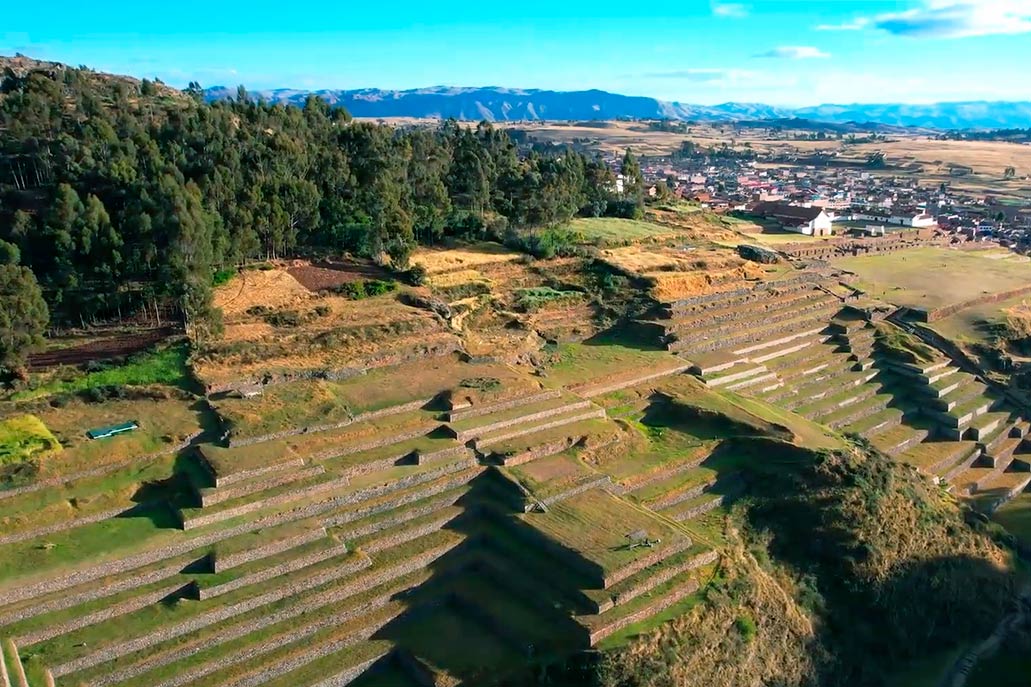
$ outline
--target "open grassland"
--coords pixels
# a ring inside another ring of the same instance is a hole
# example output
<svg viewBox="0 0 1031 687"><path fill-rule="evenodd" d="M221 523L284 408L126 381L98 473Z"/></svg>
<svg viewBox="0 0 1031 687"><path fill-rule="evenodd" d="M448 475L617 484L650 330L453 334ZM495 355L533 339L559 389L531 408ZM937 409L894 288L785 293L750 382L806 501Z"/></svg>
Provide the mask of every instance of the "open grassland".
<svg viewBox="0 0 1031 687"><path fill-rule="evenodd" d="M657 345L648 345L616 335L600 335L584 342L560 344L554 348L551 362L547 369L547 385L572 385L610 376L642 374L646 370L672 367L679 361Z"/></svg>
<svg viewBox="0 0 1031 687"><path fill-rule="evenodd" d="M835 265L858 275L857 286L872 295L888 302L917 308L932 309L962 302L985 295L1022 287L1031 283L1031 261L1008 251L965 251L937 248L919 248L892 253L851 257L836 260Z"/></svg>

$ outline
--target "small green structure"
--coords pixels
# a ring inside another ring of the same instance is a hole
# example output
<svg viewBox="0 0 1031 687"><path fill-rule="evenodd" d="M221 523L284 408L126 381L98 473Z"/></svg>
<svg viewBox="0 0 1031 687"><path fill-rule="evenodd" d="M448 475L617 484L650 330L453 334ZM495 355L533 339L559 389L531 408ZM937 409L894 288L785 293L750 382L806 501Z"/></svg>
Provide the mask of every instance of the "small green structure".
<svg viewBox="0 0 1031 687"><path fill-rule="evenodd" d="M87 431L87 436L93 440L108 438L120 434L136 430L140 426L134 421L130 421L119 424L92 429Z"/></svg>

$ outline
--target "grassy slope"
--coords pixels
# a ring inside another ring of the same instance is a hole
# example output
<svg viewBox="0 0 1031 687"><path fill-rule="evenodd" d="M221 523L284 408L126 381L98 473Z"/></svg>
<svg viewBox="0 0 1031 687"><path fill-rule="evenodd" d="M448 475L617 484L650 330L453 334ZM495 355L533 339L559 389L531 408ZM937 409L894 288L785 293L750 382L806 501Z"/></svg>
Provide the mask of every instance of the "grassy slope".
<svg viewBox="0 0 1031 687"><path fill-rule="evenodd" d="M19 415L0 421L0 465L18 463L32 458L37 455L60 449L60 444L56 438L39 418L33 415Z"/></svg>

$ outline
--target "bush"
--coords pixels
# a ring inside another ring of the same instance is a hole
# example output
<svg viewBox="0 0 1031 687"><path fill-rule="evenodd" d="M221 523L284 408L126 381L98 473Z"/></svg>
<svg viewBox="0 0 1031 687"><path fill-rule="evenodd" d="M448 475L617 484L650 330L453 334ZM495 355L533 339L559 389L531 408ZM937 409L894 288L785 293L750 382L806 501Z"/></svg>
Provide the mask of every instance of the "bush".
<svg viewBox="0 0 1031 687"><path fill-rule="evenodd" d="M364 281L347 282L334 287L333 291L352 300L359 300L392 292L397 289L397 283L393 281L375 280L366 280Z"/></svg>
<svg viewBox="0 0 1031 687"><path fill-rule="evenodd" d="M212 283L215 287L223 285L229 282L237 273L235 268L225 268L215 272L212 279Z"/></svg>
<svg viewBox="0 0 1031 687"><path fill-rule="evenodd" d="M743 615L737 617L734 623L735 627L740 634L745 643L751 642L755 637L757 633L757 626L753 618L749 616Z"/></svg>
<svg viewBox="0 0 1031 687"><path fill-rule="evenodd" d="M427 281L428 273L424 265L420 264L413 264L404 274L404 278L406 282L414 286L423 286Z"/></svg>

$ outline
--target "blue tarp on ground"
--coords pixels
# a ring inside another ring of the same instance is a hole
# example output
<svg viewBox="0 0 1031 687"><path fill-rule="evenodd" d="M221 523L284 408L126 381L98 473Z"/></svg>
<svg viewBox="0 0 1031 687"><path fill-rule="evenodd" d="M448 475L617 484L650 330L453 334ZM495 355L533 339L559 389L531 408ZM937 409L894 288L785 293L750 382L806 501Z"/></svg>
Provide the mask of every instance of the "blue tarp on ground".
<svg viewBox="0 0 1031 687"><path fill-rule="evenodd" d="M100 439L110 437L119 434L132 431L138 429L138 424L134 421L130 421L114 425L92 429L86 433L92 439Z"/></svg>

